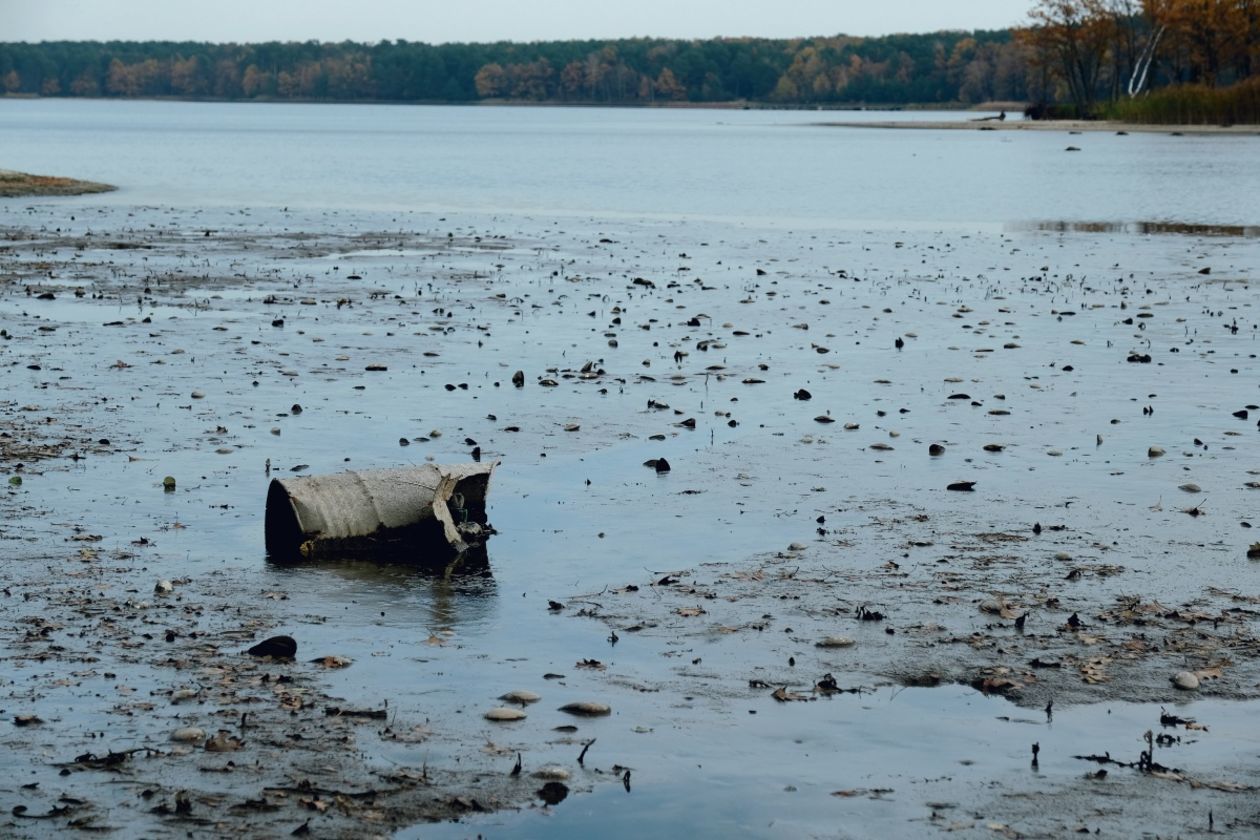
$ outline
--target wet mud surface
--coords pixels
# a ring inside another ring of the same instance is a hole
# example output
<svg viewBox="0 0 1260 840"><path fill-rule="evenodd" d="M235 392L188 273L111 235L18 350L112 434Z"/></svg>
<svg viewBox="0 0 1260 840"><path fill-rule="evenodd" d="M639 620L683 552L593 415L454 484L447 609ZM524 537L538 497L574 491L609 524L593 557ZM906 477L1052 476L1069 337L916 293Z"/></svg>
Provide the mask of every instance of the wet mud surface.
<svg viewBox="0 0 1260 840"><path fill-rule="evenodd" d="M62 831L345 836L407 832L635 835L655 824L716 832L858 836L869 832L1052 837L1083 828L1127 836L1257 831L1260 563L1250 558L1260 486L1255 237L1044 231L785 231L722 225L273 211L197 211L48 204L12 209L0 256L2 649L3 833L39 837ZM364 559L285 566L264 558L261 521L269 477L473 459L500 463L490 487L488 558L381 565ZM244 651L276 633L298 640L295 661L258 660ZM559 710L570 703L608 704L612 713L584 717ZM525 713L513 722L483 717L499 706ZM541 696L531 704L497 699L513 689Z"/></svg>

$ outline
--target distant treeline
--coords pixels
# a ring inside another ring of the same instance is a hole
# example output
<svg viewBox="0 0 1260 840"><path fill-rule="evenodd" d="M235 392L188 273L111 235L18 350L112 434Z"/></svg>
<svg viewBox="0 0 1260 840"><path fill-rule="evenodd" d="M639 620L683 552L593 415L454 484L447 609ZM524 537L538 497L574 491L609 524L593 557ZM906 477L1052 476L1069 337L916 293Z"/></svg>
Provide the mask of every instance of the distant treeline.
<svg viewBox="0 0 1260 840"><path fill-rule="evenodd" d="M792 39L720 38L704 40L644 39L429 45L404 41L320 43L215 44L191 42L60 42L0 44L0 92L16 95L104 97L162 97L252 100L448 102L497 101L582 103L623 105L751 102L785 106L946 105L999 101L1029 101L1034 114L1092 117L1108 114L1155 121L1172 119L1260 121L1253 80L1260 69L1260 0L1033 0L1028 28L970 32L952 31L867 38L841 36Z"/></svg>
<svg viewBox="0 0 1260 840"><path fill-rule="evenodd" d="M1006 30L886 36L878 38L835 37L776 40L750 38L697 40L646 39L433 45L412 42L215 44L190 42L57 42L0 44L0 89L7 93L48 96L212 98L234 100L294 100L460 102L491 100L616 104L711 103L742 101L795 105L835 104L974 103L989 100L1025 100L1041 93L1030 89L1030 48Z"/></svg>

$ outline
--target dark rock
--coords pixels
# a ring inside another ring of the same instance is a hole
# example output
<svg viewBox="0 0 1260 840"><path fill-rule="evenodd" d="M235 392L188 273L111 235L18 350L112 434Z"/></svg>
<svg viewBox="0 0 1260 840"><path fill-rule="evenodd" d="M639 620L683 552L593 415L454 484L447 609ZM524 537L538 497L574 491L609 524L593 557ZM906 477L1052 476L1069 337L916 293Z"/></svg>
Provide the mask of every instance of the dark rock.
<svg viewBox="0 0 1260 840"><path fill-rule="evenodd" d="M543 800L546 805L553 806L558 804L566 798L569 792L569 788L561 782L547 782L537 791L537 795Z"/></svg>
<svg viewBox="0 0 1260 840"><path fill-rule="evenodd" d="M258 657L270 657L278 659L291 659L295 657L298 643L291 637L286 635L279 635L268 638L248 649L248 654Z"/></svg>

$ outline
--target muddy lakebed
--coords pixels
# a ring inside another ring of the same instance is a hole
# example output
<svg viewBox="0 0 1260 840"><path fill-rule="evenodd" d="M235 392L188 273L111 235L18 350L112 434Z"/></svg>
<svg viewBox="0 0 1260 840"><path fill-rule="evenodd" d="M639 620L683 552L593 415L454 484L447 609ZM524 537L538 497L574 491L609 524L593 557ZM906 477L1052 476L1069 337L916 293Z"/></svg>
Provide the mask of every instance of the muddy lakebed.
<svg viewBox="0 0 1260 840"><path fill-rule="evenodd" d="M979 229L789 230L715 222L98 206L82 200L9 207L0 261L2 649L0 831L9 837L109 831L119 835L525 835L1000 836L1253 834L1260 829L1260 562L1249 558L1260 497L1260 319L1253 301L1260 240L1238 235ZM472 459L499 463L490 484L488 554L448 564L274 563L263 552L263 506L270 477ZM256 659L244 651L275 633L298 640L295 661ZM610 714L572 715L562 705L606 704ZM524 712L518 721L486 719L498 707ZM511 691L537 694L536 703L498 699Z"/></svg>

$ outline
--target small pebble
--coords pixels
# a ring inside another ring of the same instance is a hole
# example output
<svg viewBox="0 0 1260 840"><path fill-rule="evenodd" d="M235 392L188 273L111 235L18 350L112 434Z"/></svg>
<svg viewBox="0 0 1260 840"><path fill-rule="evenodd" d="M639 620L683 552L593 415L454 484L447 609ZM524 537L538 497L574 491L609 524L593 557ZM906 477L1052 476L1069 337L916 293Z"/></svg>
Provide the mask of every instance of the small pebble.
<svg viewBox="0 0 1260 840"><path fill-rule="evenodd" d="M497 707L491 709L484 714L485 719L495 722L507 722L518 721L526 718L526 714L519 709L504 707Z"/></svg>
<svg viewBox="0 0 1260 840"><path fill-rule="evenodd" d="M602 716L611 714L611 707L602 703L591 701L581 701L567 704L559 708L559 710L575 715L586 716Z"/></svg>
<svg viewBox="0 0 1260 840"><path fill-rule="evenodd" d="M1175 687L1182 690L1195 690L1199 688L1200 682L1198 678L1194 673L1187 671L1183 671L1176 674L1172 679L1172 681Z"/></svg>
<svg viewBox="0 0 1260 840"><path fill-rule="evenodd" d="M538 701L542 698L539 694L526 690L513 690L497 698L506 702L521 704L530 704Z"/></svg>

